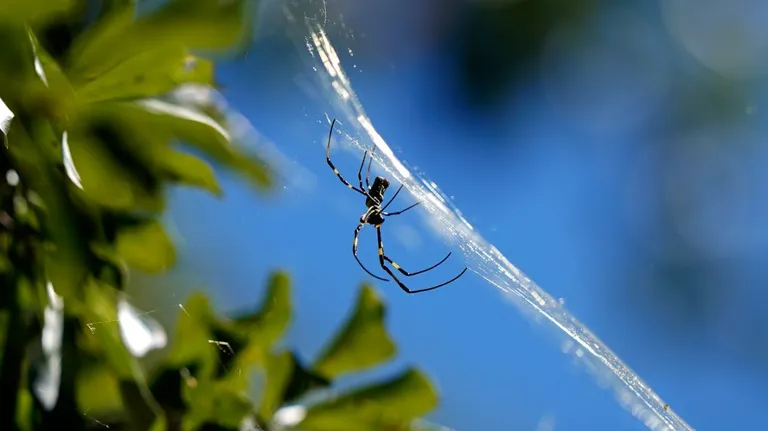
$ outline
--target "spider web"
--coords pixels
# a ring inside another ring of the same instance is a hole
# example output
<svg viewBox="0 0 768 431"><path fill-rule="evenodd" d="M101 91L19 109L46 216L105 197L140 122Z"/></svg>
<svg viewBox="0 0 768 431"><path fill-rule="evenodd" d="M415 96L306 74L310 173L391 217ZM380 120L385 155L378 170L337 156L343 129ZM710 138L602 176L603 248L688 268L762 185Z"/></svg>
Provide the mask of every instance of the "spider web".
<svg viewBox="0 0 768 431"><path fill-rule="evenodd" d="M620 405L653 431L692 430L662 399L613 352L567 310L560 301L556 300L512 264L498 249L476 232L460 211L440 189L422 173L409 169L406 163L398 158L376 130L355 93L343 67L342 60L325 30L328 20L326 2L310 2L317 13L308 17L306 3L301 3L301 13L296 2L283 7L282 11L290 23L288 31L315 79L325 103L330 104L345 126L376 146L375 159L381 169L397 180L420 201L428 212L427 223L447 242L457 246L462 250L469 270L500 290L504 299L510 302L531 321L542 323L555 334L562 347L562 351L584 365L598 383L612 389ZM368 147L353 139L353 146L360 150ZM326 114L329 126L332 119Z"/></svg>

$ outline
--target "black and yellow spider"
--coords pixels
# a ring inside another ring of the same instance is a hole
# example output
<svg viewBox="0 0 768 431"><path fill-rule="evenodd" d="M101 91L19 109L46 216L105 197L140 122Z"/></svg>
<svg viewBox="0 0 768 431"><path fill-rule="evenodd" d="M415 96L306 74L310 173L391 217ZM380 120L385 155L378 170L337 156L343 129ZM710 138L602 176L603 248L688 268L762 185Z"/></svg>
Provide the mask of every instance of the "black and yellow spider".
<svg viewBox="0 0 768 431"><path fill-rule="evenodd" d="M412 276L424 273L435 268L447 260L451 256L450 252L441 260L428 268L419 271L411 272L406 271L385 254L382 241L381 228L386 216L399 215L416 206L421 202L418 202L402 210L393 212L385 212L386 208L393 202L403 187L402 184L386 204L382 206L384 195L389 185L388 179L378 176L373 181L373 185L369 183L373 149L370 156L365 181L367 186L363 187L362 172L369 150L365 151L358 173L359 188L354 186L344 179L330 159L330 150L331 140L336 119L331 124L327 145L326 155L327 163L342 183L351 189L365 196L367 209L360 218L358 226L355 228L352 251L357 262L369 275L383 281L390 281L373 273L364 266L357 256L357 247L359 233L366 224L372 225L376 228L378 241L378 253L380 265L399 286L404 291L409 294L419 293L434 290L455 281L467 271L466 267L457 275L448 281L428 288L412 290L402 283L386 265L385 261L390 263L393 267L405 276Z"/></svg>

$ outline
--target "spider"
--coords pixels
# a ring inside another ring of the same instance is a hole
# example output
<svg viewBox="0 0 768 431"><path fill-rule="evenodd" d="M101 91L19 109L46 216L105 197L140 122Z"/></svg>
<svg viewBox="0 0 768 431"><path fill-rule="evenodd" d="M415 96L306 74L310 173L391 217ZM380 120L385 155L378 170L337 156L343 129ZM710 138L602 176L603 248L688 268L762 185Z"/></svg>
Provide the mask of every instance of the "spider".
<svg viewBox="0 0 768 431"><path fill-rule="evenodd" d="M450 257L450 252L441 260L428 268L419 271L409 272L400 267L397 263L385 254L382 241L381 226L385 222L385 217L399 215L422 203L417 202L400 211L386 212L386 208L391 204L403 188L402 183L388 202L382 206L385 193L390 184L386 177L376 176L370 185L370 173L375 147L371 151L365 181L367 186L363 187L362 172L369 150L365 150L358 174L359 187L354 186L344 179L330 159L330 152L331 140L336 119L334 119L331 124L327 145L326 156L327 163L341 182L349 188L366 197L365 204L367 209L359 219L359 223L354 232L352 252L355 259L362 269L374 278L384 281L390 281L373 273L365 267L358 257L357 253L358 237L361 230L367 224L374 226L377 232L379 264L404 292L411 294L426 292L440 288L458 279L467 271L466 266L458 275L447 281L431 287L415 290L410 289L385 265L385 261L405 276L412 276L424 273L436 268Z"/></svg>

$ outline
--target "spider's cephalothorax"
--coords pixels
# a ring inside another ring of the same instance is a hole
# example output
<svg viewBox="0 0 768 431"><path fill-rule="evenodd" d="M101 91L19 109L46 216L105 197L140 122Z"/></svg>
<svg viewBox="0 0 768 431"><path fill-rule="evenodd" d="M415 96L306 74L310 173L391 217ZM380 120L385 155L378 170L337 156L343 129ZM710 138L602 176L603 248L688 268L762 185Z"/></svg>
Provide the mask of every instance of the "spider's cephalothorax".
<svg viewBox="0 0 768 431"><path fill-rule="evenodd" d="M388 202L382 206L384 196L390 182L384 177L375 177L372 185L369 180L374 149L370 151L370 157L365 180L365 186L363 186L362 172L366 158L369 154L369 150L365 151L358 173L358 187L354 186L345 180L330 160L330 147L333 130L336 120L332 121L327 144L326 159L328 164L340 181L349 188L365 196L368 209L360 218L359 223L354 232L352 252L355 258L360 266L371 276L383 281L389 280L374 274L365 267L357 256L358 234L366 224L372 225L376 228L378 244L378 255L380 265L397 284L403 290L409 294L430 291L446 285L461 277L467 271L466 267L457 275L448 281L432 287L415 290L411 290L397 278L390 268L386 266L385 261L405 276L411 276L423 273L435 268L447 260L451 253L447 255L437 263L428 268L414 272L408 272L402 268L384 253L381 231L381 226L387 216L398 215L418 205L420 201L402 210L389 213L385 209L391 204L403 188L402 183Z"/></svg>
<svg viewBox="0 0 768 431"><path fill-rule="evenodd" d="M383 201L384 195L386 191L389 186L389 181L383 177L377 176L374 180L368 191L368 195L365 203L367 207L380 206Z"/></svg>

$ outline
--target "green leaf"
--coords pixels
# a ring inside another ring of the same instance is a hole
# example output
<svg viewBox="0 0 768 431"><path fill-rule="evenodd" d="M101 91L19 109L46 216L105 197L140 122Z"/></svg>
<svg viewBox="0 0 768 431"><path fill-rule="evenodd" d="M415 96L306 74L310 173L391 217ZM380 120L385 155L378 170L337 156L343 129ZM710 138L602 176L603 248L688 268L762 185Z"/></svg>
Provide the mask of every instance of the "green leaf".
<svg viewBox="0 0 768 431"><path fill-rule="evenodd" d="M97 116L109 119L110 123L119 128L122 137L130 137L131 141L152 143L177 139L210 157L216 162L245 176L259 187L266 188L272 184L272 173L266 163L258 157L247 153L235 145L229 131L211 117L197 110L181 105L159 100L144 100L130 103L109 103L99 104Z"/></svg>
<svg viewBox="0 0 768 431"><path fill-rule="evenodd" d="M152 50L160 45L171 46L180 46L191 49L227 49L242 40L251 24L252 14L247 10L248 2L244 0L217 1L203 0L171 0L154 13L134 19L132 10L128 9L113 14L107 17L99 24L76 40L71 51L69 73L74 82L87 82L94 79L128 59Z"/></svg>
<svg viewBox="0 0 768 431"><path fill-rule="evenodd" d="M61 69L57 62L45 49L39 42L35 34L30 30L28 30L28 36L32 43L33 52L37 61L36 64L41 69L37 70L39 80L43 82L44 86L39 87L41 90L41 100L37 104L45 104L44 111L50 118L63 122L73 113L73 109L76 100L74 91L67 77Z"/></svg>
<svg viewBox="0 0 768 431"><path fill-rule="evenodd" d="M118 322L115 292L113 288L90 278L84 287L84 303L81 311L84 322L98 322L98 325L89 326L85 333L90 337L94 337L108 363L118 378L128 380L133 378L134 359L123 344Z"/></svg>
<svg viewBox="0 0 768 431"><path fill-rule="evenodd" d="M104 414L108 414L121 411L123 407L122 400L120 396L119 382L115 374L107 367L93 362L89 367L83 367L78 375L76 385L76 400L80 411L84 412L88 411L91 417L98 417Z"/></svg>
<svg viewBox="0 0 768 431"><path fill-rule="evenodd" d="M154 220L137 226L127 227L120 230L117 235L116 244L117 253L124 258L127 263L146 272L154 273L163 271L172 266L175 260L175 254L174 247L160 222Z"/></svg>
<svg viewBox="0 0 768 431"><path fill-rule="evenodd" d="M183 420L183 429L194 429L198 426L208 422L222 426L238 428L245 416L253 412L251 400L241 391L233 387L226 381L203 381L194 386L185 386L183 392L185 401L189 409Z"/></svg>
<svg viewBox="0 0 768 431"><path fill-rule="evenodd" d="M107 71L93 80L83 83L77 89L77 94L81 103L91 103L116 99L142 98L162 95L172 90L181 84L192 82L206 84L213 84L213 66L210 61L190 55L187 49L180 45L157 44L154 48L127 60L116 67Z"/></svg>
<svg viewBox="0 0 768 431"><path fill-rule="evenodd" d="M234 143L230 132L209 116L198 111L180 105L154 100L142 102L146 115L153 116L159 129L173 136L210 157L215 161L245 176L258 186L264 188L272 184L271 171L264 160L240 150Z"/></svg>
<svg viewBox="0 0 768 431"><path fill-rule="evenodd" d="M10 81L17 85L24 83L24 80L35 75L34 66L34 58L33 47L29 40L29 35L27 30L19 22L15 22L7 25L0 25L0 38L3 42L3 48L0 52L0 76L3 76L4 83ZM17 89L11 87L5 88L5 85L3 89L3 94L10 92L13 94L18 94ZM0 23L2 23L2 18L0 18Z"/></svg>
<svg viewBox="0 0 768 431"><path fill-rule="evenodd" d="M213 339L211 325L213 314L210 304L204 294L198 292L192 294L181 308L181 313L177 323L175 335L168 360L173 365L184 367L194 364L201 365L203 370L211 370L215 367L216 355L215 347L210 344L209 340Z"/></svg>
<svg viewBox="0 0 768 431"><path fill-rule="evenodd" d="M244 370L248 370L253 366L264 362L269 354L269 350L283 335L292 320L292 314L290 298L291 287L289 275L284 272L276 272L271 275L259 309L253 313L243 314L231 320L223 320L218 322L219 338L227 338L235 343L231 347L235 350L231 360L232 366Z"/></svg>
<svg viewBox="0 0 768 431"><path fill-rule="evenodd" d="M11 22L9 23L26 22L31 22L36 23L44 21L64 12L70 10L75 3L75 0L3 0L0 4L0 23Z"/></svg>
<svg viewBox="0 0 768 431"><path fill-rule="evenodd" d="M336 398L316 404L308 409L306 417L295 428L309 431L338 431L394 429L405 425L435 408L439 401L436 391L426 376L416 369L409 369L400 375L386 382L358 389Z"/></svg>
<svg viewBox="0 0 768 431"><path fill-rule="evenodd" d="M259 416L265 421L269 420L278 409L287 403L297 399L312 389L328 387L330 383L327 379L314 374L303 367L294 353L289 351L285 351L281 353L268 355L265 365L266 385L263 391L261 403L259 410Z"/></svg>
<svg viewBox="0 0 768 431"><path fill-rule="evenodd" d="M59 167L44 150L46 146L42 143L56 142L48 123L28 118L27 124L17 123L9 130L8 140L14 166L29 188L35 190L45 207L44 222L48 231L52 246L46 248L44 257L47 278L54 284L57 293L69 304L79 301L81 285L86 274L87 247L83 240L78 223L75 219L76 211L68 197L58 169Z"/></svg>
<svg viewBox="0 0 768 431"><path fill-rule="evenodd" d="M50 92L38 75L36 69L34 47L27 27L20 22L4 23L0 20L0 40L2 44L0 51L0 77L2 77L2 86L1 92L5 104L18 114L22 112L30 114L45 114L50 109L49 104ZM28 133L33 134L34 130L28 130Z"/></svg>
<svg viewBox="0 0 768 431"><path fill-rule="evenodd" d="M121 147L127 137L114 134L97 138L85 128L77 127L62 135L62 150L64 167L70 181L77 191L95 203L111 209L126 210L144 210L152 212L160 212L164 206L164 200L156 178L147 166L141 165L138 152L128 153L126 158L125 150ZM117 153L113 150L123 151Z"/></svg>
<svg viewBox="0 0 768 431"><path fill-rule="evenodd" d="M394 356L397 348L384 327L385 308L377 293L371 286L366 284L361 288L353 314L316 361L313 368L322 375L329 377L335 377L342 374L362 370L378 364Z"/></svg>
<svg viewBox="0 0 768 431"><path fill-rule="evenodd" d="M207 190L216 196L222 196L222 191L212 167L204 161L198 158L184 152L174 151L167 147L155 147L157 157L153 159L158 163L159 167L163 174L173 181L179 183L202 188Z"/></svg>
<svg viewBox="0 0 768 431"><path fill-rule="evenodd" d="M105 206L121 209L130 207L130 197L138 197L149 209L154 209L152 205L153 191L157 193L158 207L162 205L159 185L162 180L203 188L218 196L222 194L212 167L206 162L186 152L174 150L171 144L174 134L157 123L157 117L146 113L138 104L115 103L93 104L69 134L76 138L68 138L70 152L76 152L75 141L90 143L87 147L72 155L74 170L80 174L80 165L84 163L86 168L106 165L108 169L122 174L109 179L123 188L124 200L118 200L121 195L111 196L102 183L86 179L104 175L105 167L83 179L84 174L80 175L83 189ZM93 135L97 135L102 139L97 143ZM96 145L95 151L90 149Z"/></svg>
<svg viewBox="0 0 768 431"><path fill-rule="evenodd" d="M194 49L228 49L241 40L251 26L254 10L250 8L247 1L239 0L233 0L214 2L207 0L172 0L156 13L139 22L137 31L152 33L156 32Z"/></svg>
<svg viewBox="0 0 768 431"><path fill-rule="evenodd" d="M272 274L269 279L266 292L263 297L260 309L256 313L239 317L234 320L235 326L240 334L249 337L253 342L265 347L270 347L281 338L292 319L291 298L291 283L290 276L285 272L279 271Z"/></svg>
<svg viewBox="0 0 768 431"><path fill-rule="evenodd" d="M101 143L87 135L78 133L66 133L62 141L64 155L64 163L70 180L90 198L98 204L117 209L127 209L132 207L135 201L133 180L117 160L105 150Z"/></svg>
<svg viewBox="0 0 768 431"><path fill-rule="evenodd" d="M18 393L16 417L17 431L34 431L34 420L36 411L35 399L30 391L26 387L22 386Z"/></svg>

